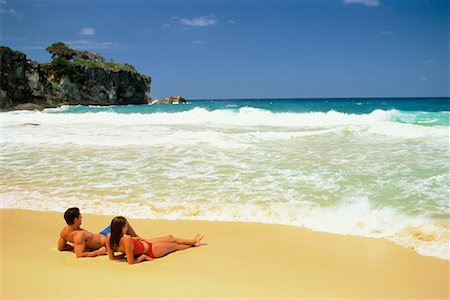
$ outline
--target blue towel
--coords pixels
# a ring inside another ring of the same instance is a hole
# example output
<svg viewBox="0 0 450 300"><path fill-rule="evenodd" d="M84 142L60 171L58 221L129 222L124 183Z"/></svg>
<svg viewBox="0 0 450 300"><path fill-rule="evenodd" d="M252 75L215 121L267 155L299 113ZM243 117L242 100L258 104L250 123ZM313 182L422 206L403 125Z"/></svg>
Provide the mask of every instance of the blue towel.
<svg viewBox="0 0 450 300"><path fill-rule="evenodd" d="M105 229L98 233L105 236L109 233L111 232L111 230L110 226L107 226Z"/></svg>

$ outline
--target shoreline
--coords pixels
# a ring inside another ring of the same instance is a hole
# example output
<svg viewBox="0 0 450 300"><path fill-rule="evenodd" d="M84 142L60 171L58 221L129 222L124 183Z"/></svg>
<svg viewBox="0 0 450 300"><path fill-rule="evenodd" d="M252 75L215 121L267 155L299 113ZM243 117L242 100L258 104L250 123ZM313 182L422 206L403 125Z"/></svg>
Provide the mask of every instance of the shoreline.
<svg viewBox="0 0 450 300"><path fill-rule="evenodd" d="M434 220L433 224L439 228L447 230L445 234L444 232L436 233L428 229L424 229L417 225L408 227L403 230L403 234L407 234L416 240L416 244L414 245L408 244L396 237L369 235L354 233L349 233L337 231L331 231L293 224L286 223L266 222L255 220L221 220L199 219L182 219L160 218L150 219L128 215L119 213L116 209L117 215L123 215L128 219L157 221L182 222L197 222L233 224L249 224L275 226L298 228L314 232L333 235L363 238L387 241L402 248L410 250L421 256L434 258L446 261L450 264L450 249L447 245L445 258L440 252L439 255L432 255L436 253L426 253L426 251L420 243L430 243L438 239L443 241L447 235L450 240L449 224L447 224L447 220ZM8 207L0 207L0 210L23 210L27 211L57 213L62 214L64 213L53 210L45 210L41 211L28 208ZM82 215L108 216L111 220L115 215L107 215L89 212ZM107 226L106 224L102 229Z"/></svg>
<svg viewBox="0 0 450 300"><path fill-rule="evenodd" d="M106 256L91 258L76 259L73 253L56 251L56 243L59 231L65 225L61 212L42 212L14 209L0 209L1 230L2 298L7 299L18 297L35 298L42 297L63 299L76 297L93 299L118 297L135 298L267 298L283 298L324 297L341 298L356 297L360 299L379 297L418 299L428 298L447 299L449 295L449 262L438 258L422 256L387 240L322 233L299 227L250 223L129 219L137 233L145 238L171 234L188 239L198 233L205 233L204 246L174 253L160 259L131 266L122 261L110 262ZM98 232L110 223L111 216L84 214L82 227L94 232Z"/></svg>

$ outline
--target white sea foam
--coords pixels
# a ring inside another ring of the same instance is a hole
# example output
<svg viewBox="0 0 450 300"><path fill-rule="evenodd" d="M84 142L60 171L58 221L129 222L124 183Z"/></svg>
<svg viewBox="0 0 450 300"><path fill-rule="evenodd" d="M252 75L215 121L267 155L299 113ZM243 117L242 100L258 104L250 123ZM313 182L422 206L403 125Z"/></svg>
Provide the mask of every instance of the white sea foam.
<svg viewBox="0 0 450 300"><path fill-rule="evenodd" d="M430 127L426 127L418 125L410 124L406 124L391 122L378 122L371 125L368 130L368 134L375 134L401 138L415 139L418 138L444 138L449 137L449 131L448 127L440 126Z"/></svg>
<svg viewBox="0 0 450 300"><path fill-rule="evenodd" d="M236 110L208 110L200 108L174 113L144 113L124 114L112 112L68 113L70 106L55 110L40 112L9 112L0 114L2 125L2 150L0 170L3 176L0 197L2 207L62 211L71 206L78 206L85 212L100 214L120 214L138 218L185 219L273 223L307 227L314 230L391 239L402 245L415 248L419 253L449 259L448 242L448 222L436 222L436 216L445 216L448 211L449 174L448 127L393 122L398 111L376 111L362 115L336 112L278 113L247 107Z"/></svg>
<svg viewBox="0 0 450 300"><path fill-rule="evenodd" d="M298 113L275 113L265 110L248 107L243 107L239 111L225 110L217 110L211 111L201 108L195 108L189 111L172 113L158 113L144 114L140 113L122 114L112 112L82 113L84 114L68 113L24 112L10 112L2 114L5 124L21 124L26 123L49 124L86 124L125 125L198 125L210 124L244 126L265 126L288 127L325 127L347 125L356 125L369 124L380 121L385 121L389 120L395 111L386 111L376 110L369 114L362 115L341 113L336 111L322 112Z"/></svg>
<svg viewBox="0 0 450 300"><path fill-rule="evenodd" d="M140 145L181 145L205 143L221 148L236 148L249 146L247 141L264 140L288 140L292 138L322 135L339 132L358 134L380 135L406 139L423 138L446 140L449 134L447 127L426 127L418 125L397 123L390 121L397 112L376 110L369 114L362 115L341 113L336 111L301 113L274 113L266 110L244 107L237 111L225 110L208 111L202 108L196 108L188 111L175 113L123 114L112 112L85 113L81 114L45 112L14 112L2 113L2 139L5 144L17 143L34 144L45 143L59 145L67 144L109 146ZM239 127L238 131L230 130ZM63 111L68 108L58 108Z"/></svg>

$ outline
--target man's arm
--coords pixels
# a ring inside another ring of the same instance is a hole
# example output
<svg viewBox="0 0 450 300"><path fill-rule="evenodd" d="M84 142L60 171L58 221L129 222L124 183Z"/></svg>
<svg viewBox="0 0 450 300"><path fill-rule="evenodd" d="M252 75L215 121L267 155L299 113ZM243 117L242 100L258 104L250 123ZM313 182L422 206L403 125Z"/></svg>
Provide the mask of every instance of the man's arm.
<svg viewBox="0 0 450 300"><path fill-rule="evenodd" d="M66 240L61 237L58 239L58 243L57 247L59 251L71 251L75 248L74 247L68 244Z"/></svg>
<svg viewBox="0 0 450 300"><path fill-rule="evenodd" d="M91 252L89 252L85 251L85 239L84 234L81 232L74 236L74 251L77 258L88 257L94 257L100 255L102 255L106 253L106 249L104 246L98 249Z"/></svg>

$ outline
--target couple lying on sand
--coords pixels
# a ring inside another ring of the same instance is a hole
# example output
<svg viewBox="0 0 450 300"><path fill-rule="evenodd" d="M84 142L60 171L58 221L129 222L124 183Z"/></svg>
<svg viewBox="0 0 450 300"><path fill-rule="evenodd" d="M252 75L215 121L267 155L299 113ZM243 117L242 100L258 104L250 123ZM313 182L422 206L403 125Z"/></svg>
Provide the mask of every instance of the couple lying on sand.
<svg viewBox="0 0 450 300"><path fill-rule="evenodd" d="M108 253L109 258L112 260L126 257L128 263L132 264L164 256L172 252L189 248L199 246L203 236L198 234L191 240L180 239L170 235L163 237L148 239L144 239L138 236L125 218L120 216L113 219L110 226L103 230L100 234L96 234L83 229L79 226L82 224L82 215L77 207L67 209L64 215L67 225L61 230L58 242L58 250L63 251L75 251L77 258L86 257L93 257ZM115 252L121 252L121 255L115 255Z"/></svg>

